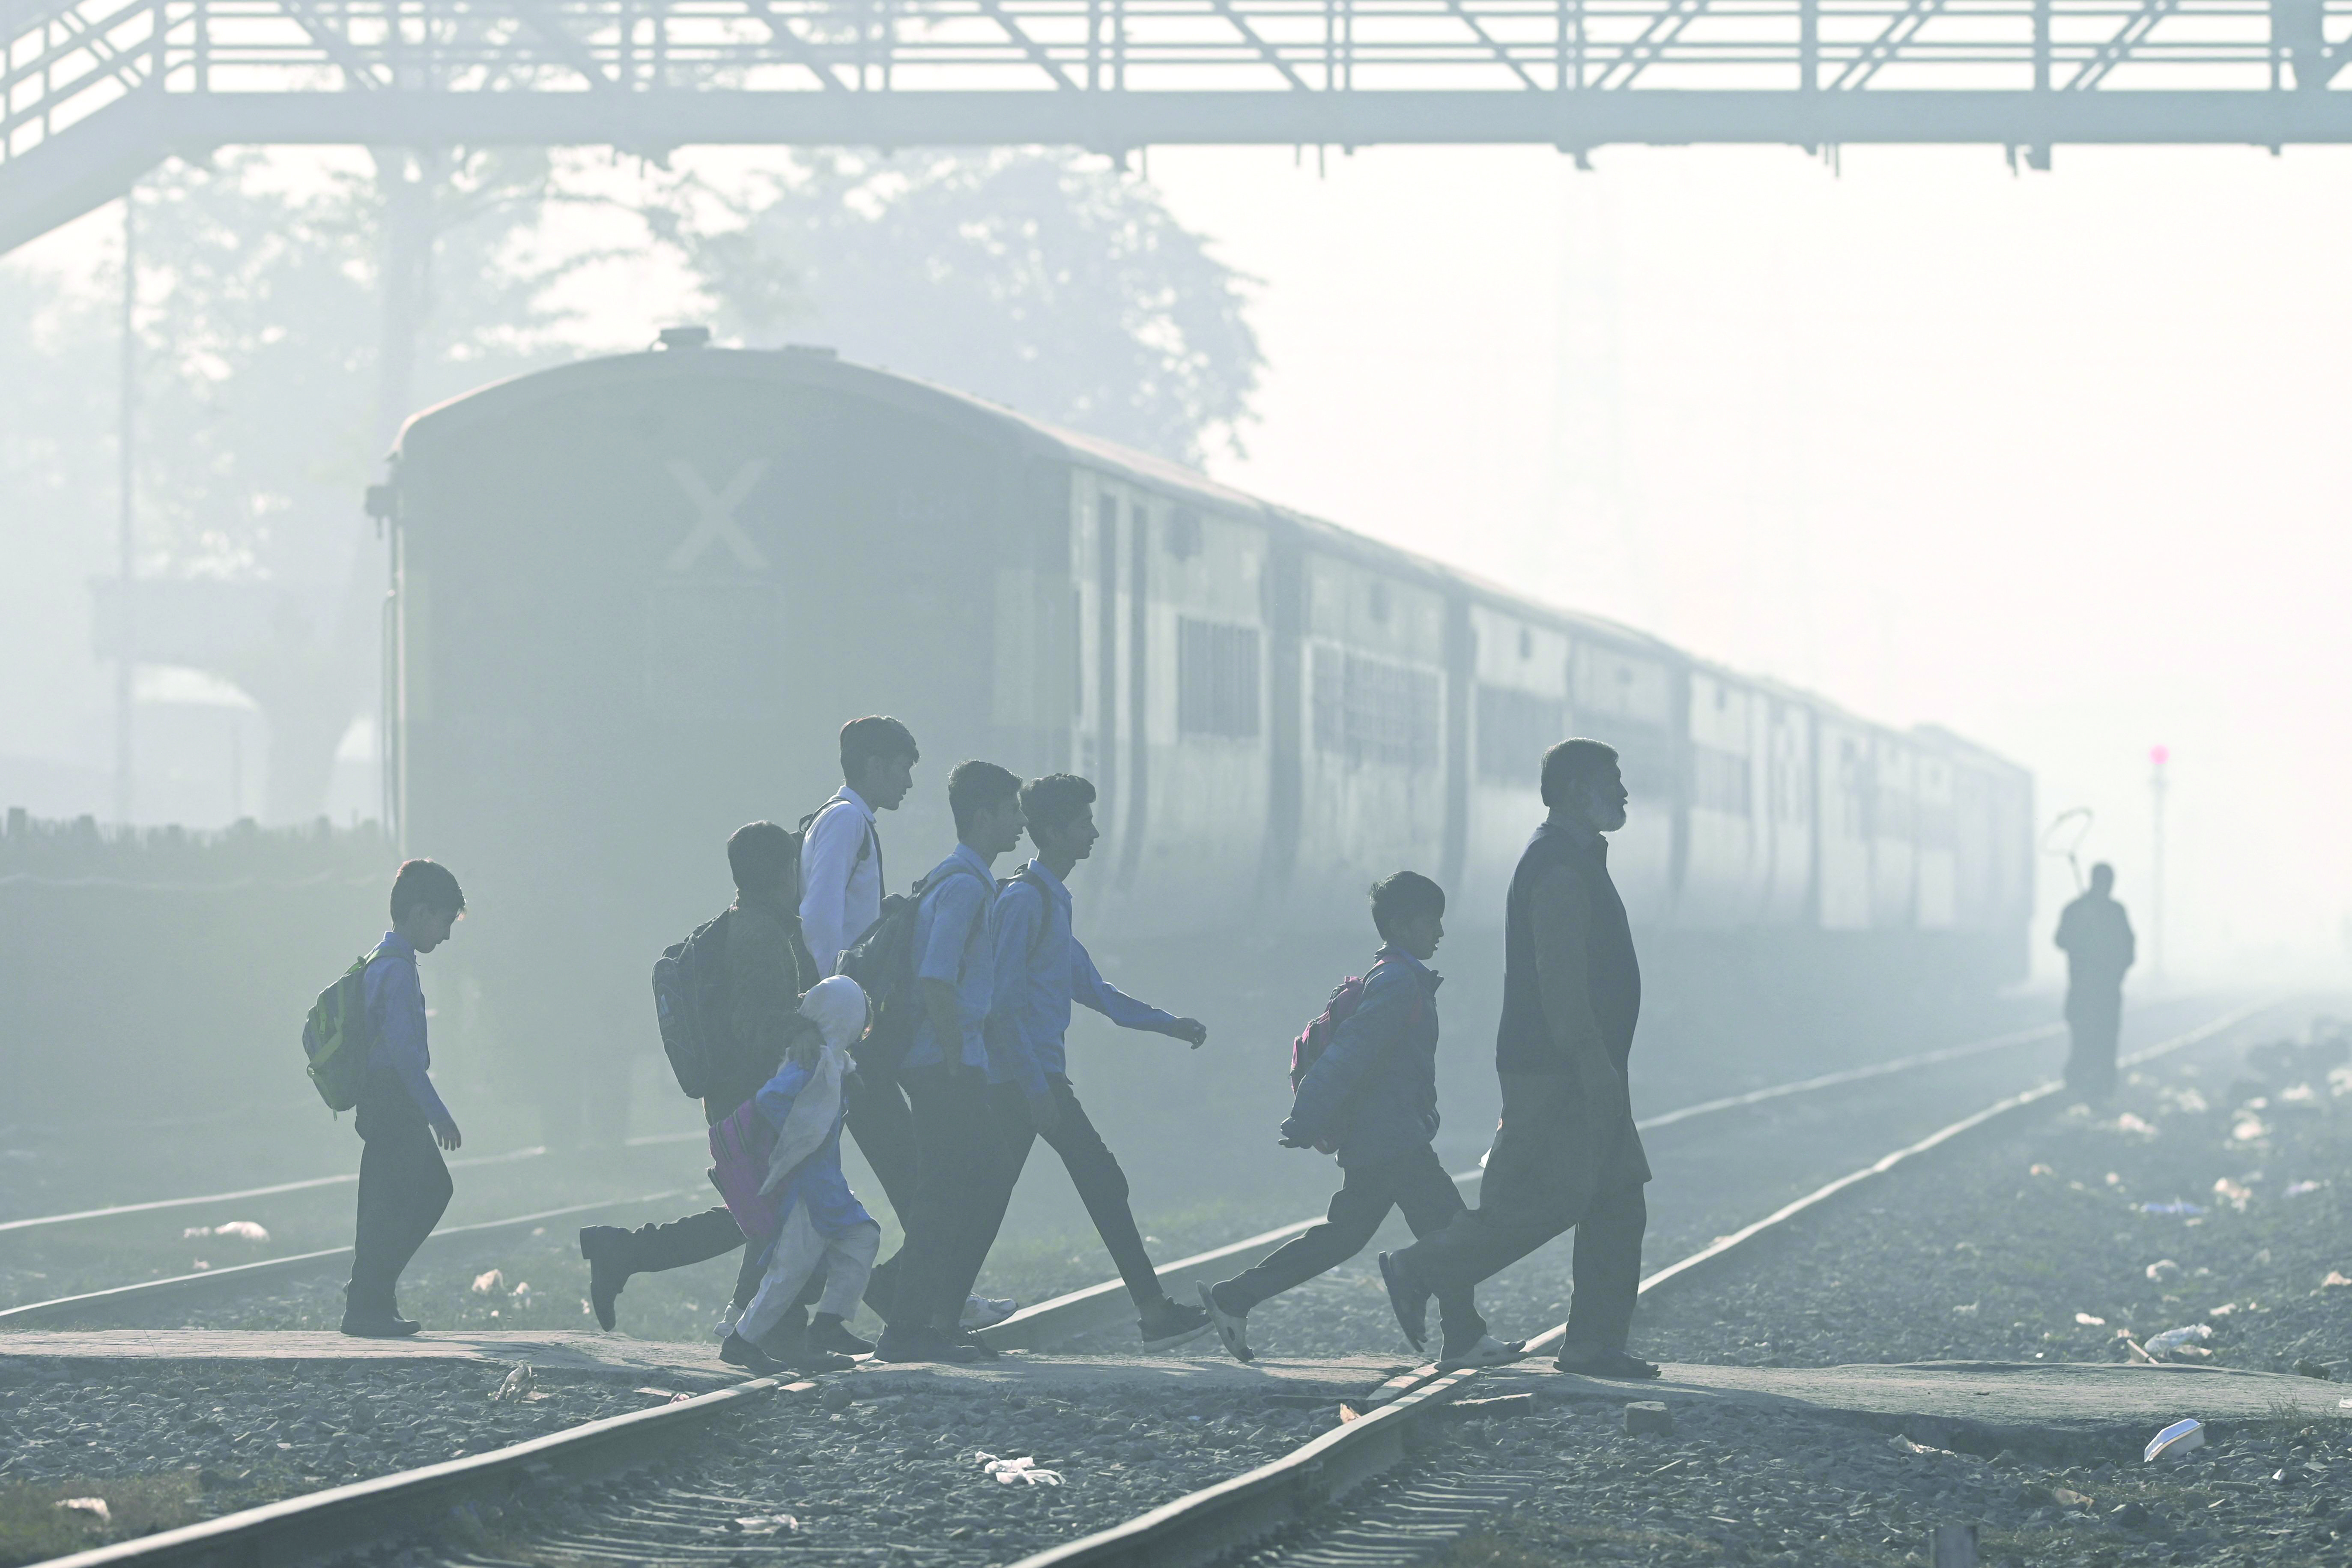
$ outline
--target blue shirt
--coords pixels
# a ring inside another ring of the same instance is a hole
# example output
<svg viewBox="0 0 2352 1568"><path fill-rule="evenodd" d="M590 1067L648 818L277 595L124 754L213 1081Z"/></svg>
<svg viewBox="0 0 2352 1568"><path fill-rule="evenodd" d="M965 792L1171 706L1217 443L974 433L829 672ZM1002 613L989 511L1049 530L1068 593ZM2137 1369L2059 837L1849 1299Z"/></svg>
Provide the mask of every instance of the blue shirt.
<svg viewBox="0 0 2352 1568"><path fill-rule="evenodd" d="M1044 1096L1049 1077L1066 1077L1065 1041L1075 1002L1097 1011L1122 1027L1167 1032L1177 1021L1168 1013L1125 994L1103 980L1087 951L1072 933L1072 898L1066 886L1039 862L1032 861L995 896L994 1003L988 1021L989 1081L1016 1083L1031 1099Z"/></svg>
<svg viewBox="0 0 2352 1568"><path fill-rule="evenodd" d="M929 874L913 935L915 979L943 981L955 988L962 1035L953 1059L964 1066L984 1069L988 1058L983 1032L992 1000L995 880L985 861L968 846L959 843L955 851ZM919 1013L905 1062L908 1068L937 1067L949 1058L925 1006Z"/></svg>
<svg viewBox="0 0 2352 1568"><path fill-rule="evenodd" d="M1296 1142L1333 1143L1342 1167L1401 1158L1430 1144L1438 1128L1433 1061L1440 1033L1434 998L1442 978L1404 950L1390 944L1380 950L1355 1011L1338 1028L1329 1044L1301 1081L1284 1134Z"/></svg>
<svg viewBox="0 0 2352 1568"><path fill-rule="evenodd" d="M363 997L374 1039L370 1053L370 1070L388 1070L395 1076L431 1123L454 1121L430 1081L426 1011L413 944L395 931L385 932L377 955L362 974Z"/></svg>

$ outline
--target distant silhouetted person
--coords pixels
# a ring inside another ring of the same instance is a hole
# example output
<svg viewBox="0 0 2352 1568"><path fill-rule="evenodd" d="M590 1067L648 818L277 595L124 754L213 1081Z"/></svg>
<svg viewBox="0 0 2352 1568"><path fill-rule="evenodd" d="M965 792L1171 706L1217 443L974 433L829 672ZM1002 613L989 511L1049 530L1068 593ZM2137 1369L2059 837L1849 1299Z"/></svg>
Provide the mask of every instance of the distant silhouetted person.
<svg viewBox="0 0 2352 1568"><path fill-rule="evenodd" d="M1604 834L1625 825L1628 796L1613 748L1580 738L1556 744L1543 758L1539 789L1549 814L1524 851L1507 892L1504 998L1496 1052L1503 1116L1486 1163L1478 1208L1460 1215L1441 1233L1380 1259L1393 1309L1416 1348L1424 1341L1427 1300L1486 1279L1573 1226L1576 1231L1571 1310L1557 1364L1560 1370L1601 1377L1655 1378L1660 1370L1625 1351L1637 1293L1650 1171L1632 1113L1626 1071L1640 1005L1639 969L1623 906L1607 869Z"/></svg>
<svg viewBox="0 0 2352 1568"><path fill-rule="evenodd" d="M2064 1078L2069 1089L2092 1100L2105 1100L2115 1092L2123 979L2136 960L2136 940L2124 906L2111 896L2115 874L2110 864L2099 863L2092 868L2089 889L2065 906L2057 926L2054 943L2068 954L2069 982L2064 1012L2072 1040Z"/></svg>
<svg viewBox="0 0 2352 1568"><path fill-rule="evenodd" d="M341 1332L357 1337L389 1338L415 1334L420 1325L399 1316L394 1300L397 1279L445 1211L454 1188L441 1152L461 1147L461 1131L429 1079L428 1017L415 961L446 942L466 904L455 875L435 861L419 858L400 866L389 898L392 923L365 969L362 982L371 1046L354 1124L364 1143L357 1188L355 1244Z"/></svg>

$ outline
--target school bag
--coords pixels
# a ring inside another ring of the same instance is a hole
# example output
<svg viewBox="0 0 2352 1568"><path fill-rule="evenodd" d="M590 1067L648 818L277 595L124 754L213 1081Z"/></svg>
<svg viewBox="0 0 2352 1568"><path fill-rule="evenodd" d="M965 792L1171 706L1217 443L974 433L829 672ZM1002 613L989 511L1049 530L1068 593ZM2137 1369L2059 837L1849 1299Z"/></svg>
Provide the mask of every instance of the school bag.
<svg viewBox="0 0 2352 1568"><path fill-rule="evenodd" d="M724 967L725 929L731 909L701 925L684 940L667 948L654 966L652 979L659 1034L680 1089L689 1098L704 1099L727 1045L728 1020Z"/></svg>
<svg viewBox="0 0 2352 1568"><path fill-rule="evenodd" d="M1348 976L1332 993L1324 1010L1307 1023L1292 1043L1290 1074L1291 1089L1295 1096L1307 1074L1333 1041L1339 1029L1360 1006L1371 971L1364 976ZM1421 1005L1417 999L1408 1022L1417 1022ZM1328 1154L1333 1150L1318 1142L1318 1151Z"/></svg>
<svg viewBox="0 0 2352 1568"><path fill-rule="evenodd" d="M366 1006L363 973L382 952L380 947L360 956L341 977L321 992L306 1017L302 1039L308 1075L328 1108L336 1112L356 1106L366 1074L373 1036Z"/></svg>
<svg viewBox="0 0 2352 1568"><path fill-rule="evenodd" d="M886 896L877 919L841 953L836 971L856 982L868 997L872 1022L857 1053L860 1058L894 1069L911 1043L916 1023L923 1009L914 984L914 932L921 905L940 882L928 877L906 894ZM994 892L994 879L965 868L949 873L979 876Z"/></svg>

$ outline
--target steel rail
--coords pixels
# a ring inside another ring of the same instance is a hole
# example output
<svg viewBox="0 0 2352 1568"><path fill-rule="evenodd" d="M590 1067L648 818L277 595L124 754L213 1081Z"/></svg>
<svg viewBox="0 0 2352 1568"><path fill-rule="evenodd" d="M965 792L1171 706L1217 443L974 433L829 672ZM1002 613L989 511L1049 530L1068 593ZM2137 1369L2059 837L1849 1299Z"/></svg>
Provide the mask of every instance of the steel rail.
<svg viewBox="0 0 2352 1568"><path fill-rule="evenodd" d="M74 1212L0 1222L0 1233L222 1202L228 1202L356 1183L358 1176L355 1171L216 1194L136 1202ZM534 1146L500 1154L468 1157L446 1162L450 1170L509 1163L546 1155L546 1146Z"/></svg>
<svg viewBox="0 0 2352 1568"><path fill-rule="evenodd" d="M1416 1424L1462 1396L1483 1374L1475 1369L1442 1373L1432 1364L1392 1380L1372 1397L1378 1407L1268 1464L1148 1511L1113 1528L1022 1559L1012 1568L1193 1568L1299 1524L1364 1483L1402 1464L1409 1451L1408 1434ZM1831 1183L1642 1279L1642 1295L1677 1283L1798 1216L1964 1136L1994 1125L2063 1091L2062 1083L2047 1082L1979 1110ZM2184 1034L2120 1058L2122 1066L2137 1066L2201 1044L2282 1004L2282 997L2245 1005ZM1530 1353L1552 1349L1566 1336L1562 1323L1527 1342Z"/></svg>
<svg viewBox="0 0 2352 1568"><path fill-rule="evenodd" d="M138 1307L174 1295L203 1293L226 1283L241 1286L265 1279L312 1270L351 1255L352 1248L349 1245L145 1281L0 1309L0 1328L14 1328L59 1320L107 1315L126 1307ZM692 1195L688 1189L673 1189L642 1195L604 1199L498 1219L438 1228L426 1238L425 1247L549 1220Z"/></svg>
<svg viewBox="0 0 2352 1568"><path fill-rule="evenodd" d="M1636 1121L1637 1130L1646 1132L1703 1116L1959 1059L2048 1038L2061 1032L2063 1026L2053 1025L2032 1028L1696 1103ZM1114 1278L1042 1301L981 1332L985 1342L998 1349L1045 1349L1059 1338L1115 1326L1130 1308L1123 1282ZM1323 1222L1319 1215L1294 1222L1157 1267L1162 1285L1261 1247L1289 1239ZM1483 1166L1454 1173L1455 1184L1465 1185L1482 1179Z"/></svg>
<svg viewBox="0 0 2352 1568"><path fill-rule="evenodd" d="M251 1568L313 1562L383 1535L414 1530L465 1499L503 1494L555 1479L602 1475L656 1458L682 1435L782 1393L812 1390L814 1383L755 1379L725 1389L595 1421L502 1448L352 1484L53 1560L43 1568L93 1568L114 1564L228 1564Z"/></svg>

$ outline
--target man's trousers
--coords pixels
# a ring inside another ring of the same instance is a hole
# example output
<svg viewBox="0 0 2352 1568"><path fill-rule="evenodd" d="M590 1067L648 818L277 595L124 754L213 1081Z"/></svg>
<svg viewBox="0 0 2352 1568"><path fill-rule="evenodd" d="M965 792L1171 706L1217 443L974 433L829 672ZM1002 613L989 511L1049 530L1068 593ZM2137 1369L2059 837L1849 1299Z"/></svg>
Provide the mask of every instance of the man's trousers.
<svg viewBox="0 0 2352 1568"><path fill-rule="evenodd" d="M999 1146L982 1074L976 1068L959 1065L909 1068L900 1075L911 1102L918 1159L916 1189L911 1205L900 1214L907 1241L895 1261L897 1273L885 1321L903 1333L934 1327L951 1336L958 1332L966 1294L966 1257L990 1215Z"/></svg>
<svg viewBox="0 0 2352 1568"><path fill-rule="evenodd" d="M1488 1160L1479 1206L1398 1255L1404 1270L1440 1296L1487 1279L1573 1226L1576 1232L1572 1268L1574 1289L1566 1337L1570 1342L1622 1351L1628 1339L1638 1289L1646 1212L1647 1162L1629 1118L1597 1131L1589 1127L1570 1074L1509 1073L1503 1076L1504 1118Z"/></svg>

